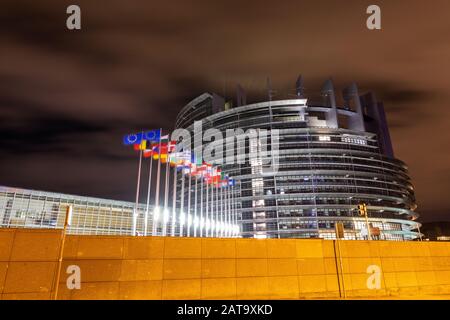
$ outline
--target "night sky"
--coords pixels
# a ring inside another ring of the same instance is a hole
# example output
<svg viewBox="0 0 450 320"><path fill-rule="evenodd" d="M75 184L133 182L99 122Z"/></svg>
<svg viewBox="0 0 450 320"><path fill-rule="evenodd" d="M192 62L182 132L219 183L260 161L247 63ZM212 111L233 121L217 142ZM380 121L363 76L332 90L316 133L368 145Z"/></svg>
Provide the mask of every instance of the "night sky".
<svg viewBox="0 0 450 320"><path fill-rule="evenodd" d="M317 95L322 82L331 76L338 90L356 80L362 93L373 90L385 105L396 157L408 163L415 188L421 221L450 220L450 135L449 130L450 102L450 0L418 1L227 1L42 1L3 0L0 4L0 185L28 188L133 201L137 166L136 153L120 144L123 134L144 128L173 128L177 112L193 98L206 91L232 97L238 82L248 91L248 102L255 102L264 91L267 77L271 77L277 100L294 93L296 76L304 74L306 94ZM66 30L66 6L77 3L82 9L82 31ZM382 31L371 31L366 28L366 7L377 3L382 9Z"/></svg>

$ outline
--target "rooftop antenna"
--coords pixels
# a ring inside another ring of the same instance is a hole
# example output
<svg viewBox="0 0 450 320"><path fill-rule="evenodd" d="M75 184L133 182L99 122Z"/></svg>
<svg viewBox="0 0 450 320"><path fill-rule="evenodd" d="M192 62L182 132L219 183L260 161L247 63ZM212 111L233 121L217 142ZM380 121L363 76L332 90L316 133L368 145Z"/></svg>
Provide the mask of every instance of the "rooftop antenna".
<svg viewBox="0 0 450 320"><path fill-rule="evenodd" d="M298 76L296 83L296 94L298 98L302 99L306 98L304 96L303 76L301 75Z"/></svg>
<svg viewBox="0 0 450 320"><path fill-rule="evenodd" d="M237 106L239 107L247 104L246 101L246 93L240 84L238 84L236 89L237 97Z"/></svg>
<svg viewBox="0 0 450 320"><path fill-rule="evenodd" d="M273 95L275 92L276 91L272 90L272 86L270 77L268 77L267 80L267 90L269 101L272 101Z"/></svg>
<svg viewBox="0 0 450 320"><path fill-rule="evenodd" d="M325 82L322 87L321 92L324 102L326 106L335 107L336 107L336 103L335 92L333 82L331 78L330 78L325 81Z"/></svg>
<svg viewBox="0 0 450 320"><path fill-rule="evenodd" d="M365 131L365 125L361 102L359 95L357 84L353 82L348 87L343 90L344 106L349 110L351 110L355 112L348 118L348 126L350 130ZM353 110L352 109L353 106Z"/></svg>
<svg viewBox="0 0 450 320"><path fill-rule="evenodd" d="M226 101L227 98L227 77L225 74L223 81L223 96Z"/></svg>
<svg viewBox="0 0 450 320"><path fill-rule="evenodd" d="M324 106L325 106L330 108L325 115L327 123L327 126L334 128L338 128L339 126L337 109L336 104L336 99L334 87L333 82L331 78L327 79L322 87L321 92L322 97Z"/></svg>

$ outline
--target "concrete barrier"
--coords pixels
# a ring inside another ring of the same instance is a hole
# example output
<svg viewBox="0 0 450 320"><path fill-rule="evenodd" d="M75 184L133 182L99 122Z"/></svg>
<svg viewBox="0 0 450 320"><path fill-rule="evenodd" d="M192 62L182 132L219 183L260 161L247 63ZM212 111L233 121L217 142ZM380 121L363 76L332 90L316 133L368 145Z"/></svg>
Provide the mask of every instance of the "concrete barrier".
<svg viewBox="0 0 450 320"><path fill-rule="evenodd" d="M67 236L64 249L58 299L298 299L321 298L373 298L396 297L413 298L429 296L450 295L450 243L428 242L358 241L338 241L315 239L235 239L99 236ZM0 229L0 289L1 299L51 299L55 288L61 232L56 230ZM81 289L68 289L66 283L68 276L66 272L69 265L79 266L81 271ZM378 273L371 274L379 268L379 288L376 279Z"/></svg>

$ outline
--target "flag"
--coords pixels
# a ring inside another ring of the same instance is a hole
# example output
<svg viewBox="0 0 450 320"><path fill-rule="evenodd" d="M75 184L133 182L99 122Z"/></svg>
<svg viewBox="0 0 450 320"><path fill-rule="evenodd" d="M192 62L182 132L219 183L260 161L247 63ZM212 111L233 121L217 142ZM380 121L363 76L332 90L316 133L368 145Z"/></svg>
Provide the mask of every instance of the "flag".
<svg viewBox="0 0 450 320"><path fill-rule="evenodd" d="M158 129L154 130L143 132L125 135L123 139L123 143L126 145L132 145L139 144L144 140L146 140L150 142L158 142L160 138L161 130L162 129Z"/></svg>
<svg viewBox="0 0 450 320"><path fill-rule="evenodd" d="M142 141L138 144L134 144L133 147L134 145L134 150L139 151L147 150L146 149L147 141L145 140L140 140Z"/></svg>
<svg viewBox="0 0 450 320"><path fill-rule="evenodd" d="M221 174L221 169L219 168L215 168L215 171L213 175L213 182L214 184L218 184L220 182Z"/></svg>
<svg viewBox="0 0 450 320"><path fill-rule="evenodd" d="M169 141L169 135L164 135L166 136L161 136L160 139L160 143L163 144L167 144Z"/></svg>
<svg viewBox="0 0 450 320"><path fill-rule="evenodd" d="M152 150L151 155L152 155L154 160L158 160L160 157L161 149L159 143L152 145Z"/></svg>
<svg viewBox="0 0 450 320"><path fill-rule="evenodd" d="M228 186L229 180L229 178L227 174L226 173L221 181L222 187L224 187Z"/></svg>
<svg viewBox="0 0 450 320"><path fill-rule="evenodd" d="M174 152L176 148L176 143L173 141L171 141L167 143L161 143L160 154L162 155L166 155L170 154ZM159 147L158 145L158 149L159 151Z"/></svg>
<svg viewBox="0 0 450 320"><path fill-rule="evenodd" d="M167 145L162 145L160 149L158 145L158 147L153 157L153 159L157 160L159 159L164 163L166 163L168 161L169 155L174 149Z"/></svg>
<svg viewBox="0 0 450 320"><path fill-rule="evenodd" d="M201 152L200 151L200 156L198 157L195 156L195 152L193 153L194 155L194 159L197 166L201 166L203 164Z"/></svg>
<svg viewBox="0 0 450 320"><path fill-rule="evenodd" d="M204 175L208 177L210 177L212 174L212 164L206 163L208 162L203 161L202 167L205 169L203 169L204 171Z"/></svg>
<svg viewBox="0 0 450 320"><path fill-rule="evenodd" d="M136 134L131 134L124 136L123 140L123 144L128 145L135 144L139 144L141 143L143 134L142 133L138 133Z"/></svg>
<svg viewBox="0 0 450 320"><path fill-rule="evenodd" d="M148 158L153 156L158 153L157 152L158 144L154 143L153 143L149 149L144 150L143 155L146 158Z"/></svg>
<svg viewBox="0 0 450 320"><path fill-rule="evenodd" d="M190 155L185 151L181 151L183 152L173 152L169 154L169 160L171 165L174 166L181 167L185 166L185 162L190 160Z"/></svg>
<svg viewBox="0 0 450 320"><path fill-rule="evenodd" d="M160 140L161 136L161 129L156 129L158 130L153 130L145 132L143 138L148 141L151 142L157 142Z"/></svg>
<svg viewBox="0 0 450 320"><path fill-rule="evenodd" d="M177 142L175 141L169 141L168 146L167 144L168 149L168 153L171 153L176 151L176 146Z"/></svg>
<svg viewBox="0 0 450 320"><path fill-rule="evenodd" d="M168 162L168 157L169 153L174 152L176 147L176 141L169 141L169 135L164 135L166 136L160 136L159 139L158 143L156 143L156 147L153 151L152 153L154 161L159 159L164 163Z"/></svg>
<svg viewBox="0 0 450 320"><path fill-rule="evenodd" d="M186 150L182 152L181 159L181 165L182 165L184 169L190 169L192 165L191 158L192 158L190 150Z"/></svg>
<svg viewBox="0 0 450 320"><path fill-rule="evenodd" d="M195 177L197 174L197 169L195 164L194 162L191 166L190 171L191 176Z"/></svg>
<svg viewBox="0 0 450 320"><path fill-rule="evenodd" d="M165 163L167 159L167 144L169 139L169 135L163 135L165 136L160 136L160 138L153 154L153 159L156 160L161 159L162 162Z"/></svg>
<svg viewBox="0 0 450 320"><path fill-rule="evenodd" d="M206 173L207 168L206 165L199 165L201 166L197 166L197 171L199 175L204 176Z"/></svg>

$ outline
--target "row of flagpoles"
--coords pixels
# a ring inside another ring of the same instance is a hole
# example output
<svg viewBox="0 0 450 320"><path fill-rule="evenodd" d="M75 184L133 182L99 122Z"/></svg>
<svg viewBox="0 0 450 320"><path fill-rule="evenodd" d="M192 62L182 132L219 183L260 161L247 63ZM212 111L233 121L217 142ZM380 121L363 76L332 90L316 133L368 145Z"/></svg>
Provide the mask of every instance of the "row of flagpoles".
<svg viewBox="0 0 450 320"><path fill-rule="evenodd" d="M125 136L123 141L124 145L132 145L135 150L139 152L139 164L136 195L136 201L132 223L132 235L141 235L137 230L137 224L142 165L144 159L149 158L149 170L146 205L144 215L143 236L149 235L149 215L152 215L151 235L166 236L209 237L236 237L240 234L237 222L237 213L235 180L222 172L220 167L205 162L198 158L189 150L178 151L176 141L170 141L168 135L162 136L162 130L158 129ZM157 162L156 185L153 199L153 205L151 213L151 204L153 160ZM160 203L161 189L161 165L165 165L164 200L163 204ZM169 208L170 174L171 169L173 170L172 187L172 204ZM180 188L180 204L178 209L177 202L177 188ZM185 189L187 183L187 193Z"/></svg>

